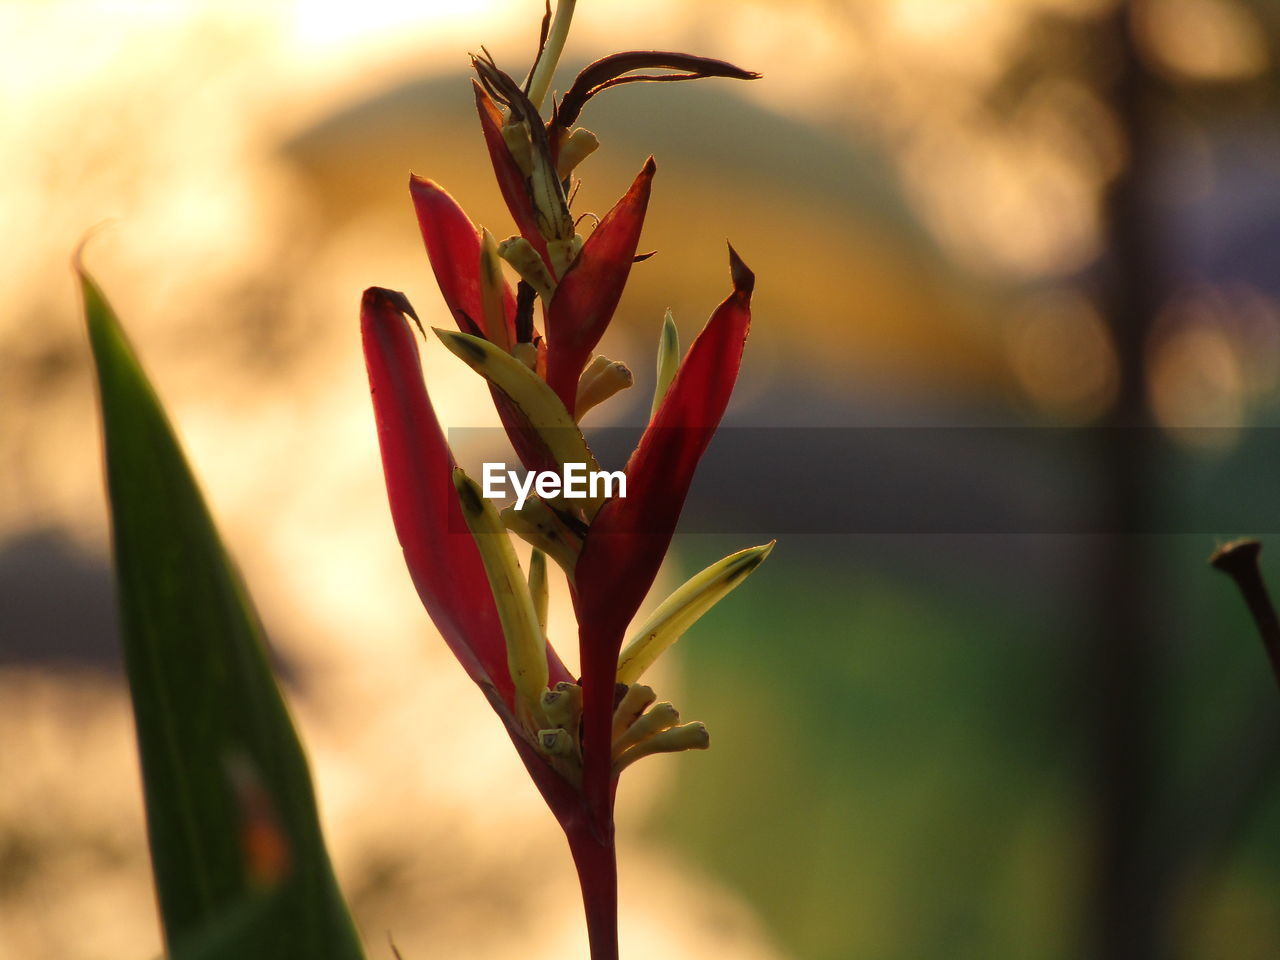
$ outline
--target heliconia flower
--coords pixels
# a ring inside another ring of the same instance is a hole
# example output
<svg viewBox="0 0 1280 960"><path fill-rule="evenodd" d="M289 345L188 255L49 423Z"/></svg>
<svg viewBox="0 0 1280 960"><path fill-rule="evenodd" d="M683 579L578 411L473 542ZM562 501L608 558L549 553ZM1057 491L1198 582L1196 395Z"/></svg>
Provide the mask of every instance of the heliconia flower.
<svg viewBox="0 0 1280 960"><path fill-rule="evenodd" d="M665 557L695 470L729 402L749 328L753 274L730 247L732 288L681 361L675 325L669 314L664 324L652 418L624 470L626 496L594 492L584 500L530 496L501 512L455 464L427 394L412 326L419 321L404 295L380 288L366 290L361 311L362 336L392 517L413 583L446 642L498 714L528 771L565 833L580 877L593 960L617 960L613 802L620 772L646 755L707 747L708 733L700 723L681 723L676 709L638 681L646 668L703 614L744 580L770 553L772 543L736 553L698 573L661 604L624 646L627 631ZM520 234L501 242L474 224L446 191L433 181L412 177L409 188L429 259L457 331L433 331L450 351L488 381L502 421L522 462L531 469L600 468L577 424L584 412L634 383L627 366L592 354L615 313L637 251L655 168L650 158L630 188L584 241L569 210L571 172L598 145L590 131L569 128L588 99L607 87L630 81L757 76L719 61L660 52L617 55L588 66L544 125L539 113L567 27L573 0L562 0L554 22L545 20L539 57L524 86L518 85L487 56L475 57L477 108L496 178ZM546 635L548 557L566 575L577 619L581 678L570 676ZM521 536L533 546L526 577L508 534ZM680 75L631 75L643 67L685 70ZM503 274L503 262L521 278L514 291ZM541 301L545 338L533 321L536 302Z"/></svg>

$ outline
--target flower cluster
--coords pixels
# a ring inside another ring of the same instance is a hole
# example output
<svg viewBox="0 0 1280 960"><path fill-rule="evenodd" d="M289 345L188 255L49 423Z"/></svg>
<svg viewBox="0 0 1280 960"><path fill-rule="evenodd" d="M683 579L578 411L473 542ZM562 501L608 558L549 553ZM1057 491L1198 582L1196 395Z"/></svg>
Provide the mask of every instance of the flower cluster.
<svg viewBox="0 0 1280 960"><path fill-rule="evenodd" d="M722 418L736 379L749 324L753 274L730 247L731 291L681 358L675 323L668 313L660 338L657 384L650 421L625 468L627 496L578 499L529 497L522 506L499 510L455 464L427 394L412 327L416 315L404 295L378 287L365 291L362 307L363 340L394 524L416 589L450 648L497 712L537 786L568 837L583 887L593 958L617 956L613 806L620 771L646 755L708 746L707 732L701 723L681 723L676 709L637 681L658 655L764 560L773 544L741 551L707 568L678 589L627 639L627 631L663 562L697 464ZM578 165L599 145L593 133L574 124L586 103L605 88L632 81L757 76L721 61L657 51L618 54L588 65L544 120L541 114L573 6L562 1L553 21L548 10L533 70L520 85L486 54L472 59L479 121L502 195L520 233L501 242L474 224L442 186L413 176L409 190L435 277L458 331L433 331L451 352L486 379L514 451L529 470L560 470L568 463L599 469L578 425L586 412L633 383L626 365L593 353L615 312L636 254L656 165L649 158L625 194L584 239L571 207ZM577 619L581 677L571 676L546 638L548 556L564 571ZM520 569L510 533L532 545L528 574Z"/></svg>

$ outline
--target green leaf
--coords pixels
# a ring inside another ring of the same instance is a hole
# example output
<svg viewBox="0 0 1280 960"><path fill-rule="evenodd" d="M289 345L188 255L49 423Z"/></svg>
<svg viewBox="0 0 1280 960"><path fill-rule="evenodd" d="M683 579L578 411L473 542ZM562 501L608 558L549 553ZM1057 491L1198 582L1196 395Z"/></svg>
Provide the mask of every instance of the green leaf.
<svg viewBox="0 0 1280 960"><path fill-rule="evenodd" d="M183 937L180 943L169 955L169 960L234 960L241 957L264 958L268 955L263 947L263 934L268 932L275 910L279 908L278 895L257 894L244 898L224 909L215 920L196 932Z"/></svg>
<svg viewBox="0 0 1280 960"><path fill-rule="evenodd" d="M169 954L232 957L361 958L359 939L335 881L321 833L306 759L271 669L261 627L240 578L226 552L165 413L100 288L81 271L88 330L98 374L125 662L135 714L155 881ZM220 929L233 932L226 950L209 950L209 934Z"/></svg>

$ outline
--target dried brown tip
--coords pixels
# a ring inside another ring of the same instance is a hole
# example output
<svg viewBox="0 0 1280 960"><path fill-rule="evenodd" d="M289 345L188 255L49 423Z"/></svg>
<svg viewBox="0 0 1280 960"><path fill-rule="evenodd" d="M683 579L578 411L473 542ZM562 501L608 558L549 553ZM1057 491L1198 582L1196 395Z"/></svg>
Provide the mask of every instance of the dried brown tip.
<svg viewBox="0 0 1280 960"><path fill-rule="evenodd" d="M461 331L478 338L484 340L488 339L475 321L463 310L459 308L454 311L454 317Z"/></svg>
<svg viewBox="0 0 1280 960"><path fill-rule="evenodd" d="M753 293L755 281L755 275L747 266L730 243L728 247L730 263L731 276L735 292L749 299Z"/></svg>
<svg viewBox="0 0 1280 960"><path fill-rule="evenodd" d="M388 306L412 320L425 337L425 331L420 320L410 302L403 292L379 287L370 287L364 291L362 299L362 309L366 310Z"/></svg>
<svg viewBox="0 0 1280 960"><path fill-rule="evenodd" d="M761 74L745 70L725 61L668 51L632 51L604 57L587 66L579 75L556 109L554 122L565 128L573 125L588 99L609 87L632 82L667 82L717 77L746 80L759 79ZM631 74L640 69L662 69L685 72L666 74Z"/></svg>
<svg viewBox="0 0 1280 960"><path fill-rule="evenodd" d="M531 343L534 339L534 327L533 322L536 294L535 289L526 281L521 279L517 286L515 321L516 339L517 343Z"/></svg>
<svg viewBox="0 0 1280 960"><path fill-rule="evenodd" d="M483 46L480 55L472 54L470 59L480 83L491 98L511 110L517 120L526 120L530 114L536 114L519 84L496 65L496 61Z"/></svg>
<svg viewBox="0 0 1280 960"><path fill-rule="evenodd" d="M1242 539L1227 543L1217 548L1211 556L1209 562L1214 568L1233 576L1238 572L1256 569L1261 549L1261 542L1255 539Z"/></svg>

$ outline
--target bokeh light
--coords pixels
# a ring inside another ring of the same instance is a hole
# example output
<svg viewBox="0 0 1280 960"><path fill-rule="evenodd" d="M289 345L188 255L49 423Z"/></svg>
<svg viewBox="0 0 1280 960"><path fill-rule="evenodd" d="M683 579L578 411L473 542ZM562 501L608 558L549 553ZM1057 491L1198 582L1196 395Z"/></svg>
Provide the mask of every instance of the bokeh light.
<svg viewBox="0 0 1280 960"><path fill-rule="evenodd" d="M438 641L411 588L388 518L355 322L360 290L373 284L405 290L426 324L447 324L403 188L408 170L437 178L499 236L510 232L475 129L464 56L482 43L516 74L532 54L541 0L267 0L263 2L47 0L1 4L0 236L0 588L0 956L73 960L154 956L159 949L128 700L117 661L96 409L69 259L80 241L164 398L266 622L310 756L334 858L373 957L390 934L405 957L585 957L574 879L561 840L484 703ZM603 350L632 364L637 396L594 422L633 423L643 417L660 317L671 306L687 340L726 289L723 241L728 235L761 278L735 425L1097 426L1120 402L1125 357L1104 297L1114 234L1108 198L1133 158L1112 89L1117 53L1104 39L1110 0L653 0L582 0L567 58L574 65L621 48L691 49L762 71L756 84L638 85L603 94L584 119L605 145L583 168L585 205L605 210L651 151L660 167L643 245L659 254L637 271ZM1085 537L786 537L750 599L736 597L677 648L659 681L713 730L710 754L641 764L624 786L620 811L624 955L757 960L946 956L1074 958L1087 908L1089 803L1082 758L1091 695L1079 681L1094 544ZM1214 448L1202 470L1247 463L1268 474L1250 428L1273 425L1280 374L1275 12L1262 0L1147 0L1134 6L1143 56L1160 79L1150 203L1165 293L1142 349L1150 417L1179 442ZM1267 685L1244 627L1198 566L1211 538L1170 514L1157 561L1165 702L1157 739L1181 774L1210 720ZM1181 918L1187 957L1270 957L1280 933L1275 815L1259 816ZM433 400L447 426L493 426L486 391L436 343L422 348ZM1014 455L993 465L994 498L1059 494L1067 481ZM964 467L927 452L908 472L941 501L953 496ZM720 546L715 538L688 537L667 586ZM568 596L553 594L552 638L570 649ZM885 464L862 463L866 476L893 484ZM762 476L817 468L769 461Z"/></svg>

